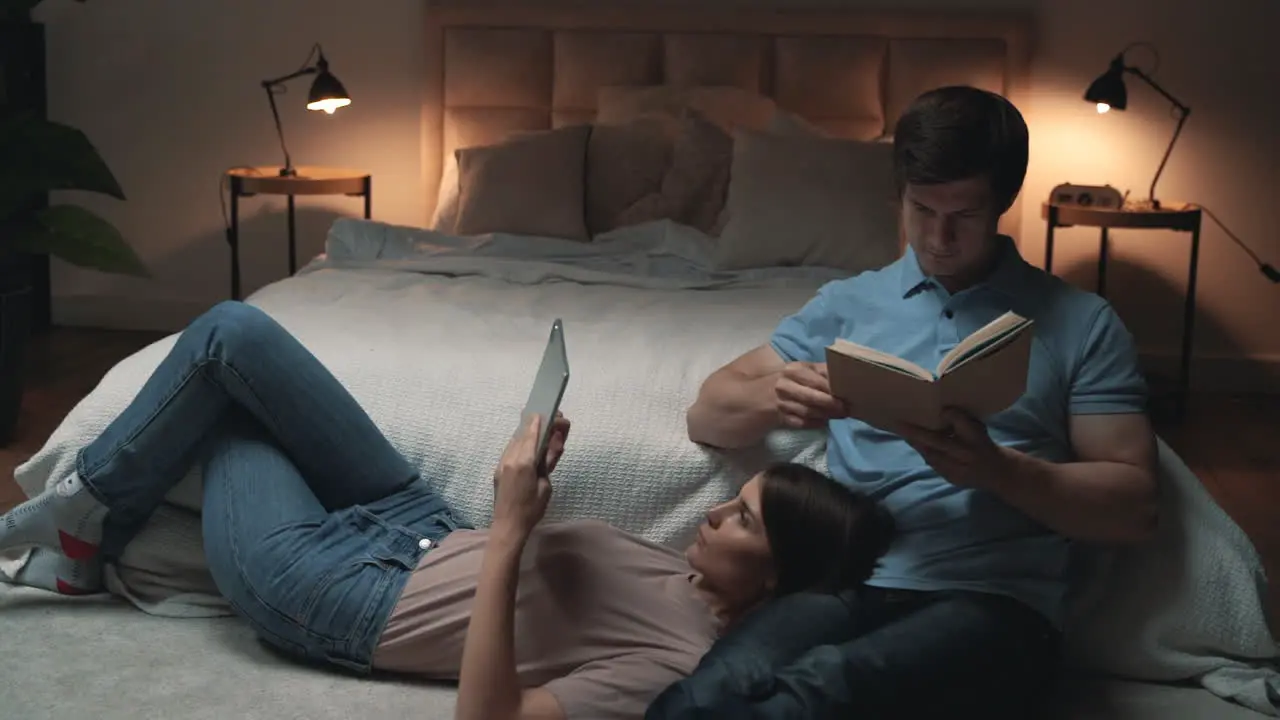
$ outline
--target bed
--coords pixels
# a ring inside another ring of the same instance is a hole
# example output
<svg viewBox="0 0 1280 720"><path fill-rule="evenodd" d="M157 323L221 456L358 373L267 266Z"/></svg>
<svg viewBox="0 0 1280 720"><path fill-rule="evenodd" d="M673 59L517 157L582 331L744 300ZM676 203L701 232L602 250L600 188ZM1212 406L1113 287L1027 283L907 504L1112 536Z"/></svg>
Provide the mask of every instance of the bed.
<svg viewBox="0 0 1280 720"><path fill-rule="evenodd" d="M562 409L575 421L573 447L561 463L550 518L596 517L656 541L683 546L705 508L729 495L756 467L779 458L824 467L823 432L776 432L760 448L717 453L688 442L682 415L708 373L759 342L824 282L885 263L901 249L885 197L885 173L818 174L826 185L863 182L853 207L866 238L835 248L826 227L842 217L802 175L783 176L795 195L781 214L759 198L789 190L761 179L791 156L821 168L828 144L846 140L860 162L883 163L886 135L910 98L940 84L971 83L1024 101L1032 50L1030 18L1012 14L566 6L545 4L429 6L422 149L429 230L344 218L330 227L324 253L293 276L249 297L301 339L346 385L405 456L431 477L466 522L485 525L491 500L489 474L519 412L552 319L562 317L574 375ZM365 681L290 664L261 647L218 597L204 568L199 539L200 478L195 470L175 490L108 580L114 595L75 599L1 586L0 716L17 718L94 717L451 717L450 687L390 680ZM1265 580L1254 548L1171 450L1160 443L1165 518L1159 539L1145 548L1087 558L1073 610L1070 658L1053 711L1058 718L1244 718L1280 715L1279 651L1261 611ZM66 475L81 448L126 405L175 339L170 336L114 366L15 477L30 496ZM665 167L654 168L634 151L662 138ZM760 229L790 228L785 244L761 238ZM656 121L672 104L698 112ZM1017 208L1001 229L1019 236ZM23 556L9 556L0 571L21 566ZM696 129L705 144L680 146ZM592 146L593 139L612 137L622 145Z"/></svg>

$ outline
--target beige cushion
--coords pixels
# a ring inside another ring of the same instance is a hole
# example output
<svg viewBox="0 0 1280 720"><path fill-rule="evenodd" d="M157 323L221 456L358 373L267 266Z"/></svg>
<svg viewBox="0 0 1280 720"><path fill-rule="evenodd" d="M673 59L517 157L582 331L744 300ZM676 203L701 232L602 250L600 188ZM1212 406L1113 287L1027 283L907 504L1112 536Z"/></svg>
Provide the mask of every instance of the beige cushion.
<svg viewBox="0 0 1280 720"><path fill-rule="evenodd" d="M827 135L852 139L871 139L882 132L884 124L882 98L886 69L884 60L887 48L886 38L869 33L865 35L799 35L781 36L776 39L773 96L780 106L805 117Z"/></svg>
<svg viewBox="0 0 1280 720"><path fill-rule="evenodd" d="M638 201L661 191L663 179L671 165L675 141L681 131L682 122L676 117L660 113L647 115L619 124L596 124L592 129L587 148L586 207L587 227L592 236L626 225L655 219L632 209Z"/></svg>
<svg viewBox="0 0 1280 720"><path fill-rule="evenodd" d="M509 109L478 109L460 109L450 117L444 128L447 146L454 149L447 153L442 164L442 175L432 220L432 228L438 231L452 234L456 232L459 197L460 192L456 150L466 148L495 145L513 138L548 130L545 120L525 111Z"/></svg>
<svg viewBox="0 0 1280 720"><path fill-rule="evenodd" d="M779 108L771 120L767 128L768 132L776 135L806 137L829 137L829 134L809 122L798 114ZM727 224L729 215L729 208L727 203L722 206L710 233L715 236L720 236Z"/></svg>
<svg viewBox="0 0 1280 720"><path fill-rule="evenodd" d="M585 157L590 126L579 125L517 136L498 144L457 150L459 199L456 234L471 235L499 232L580 240L588 240L584 206Z"/></svg>
<svg viewBox="0 0 1280 720"><path fill-rule="evenodd" d="M619 225L630 225L657 219L670 219L695 228L705 233L713 234L727 194L732 161L733 137L695 112L689 111L681 121L681 130L672 147L670 164L658 190L641 198L618 217Z"/></svg>
<svg viewBox="0 0 1280 720"><path fill-rule="evenodd" d="M777 105L772 99L755 92L732 86L694 86L656 85L652 86L605 86L600 88L597 98L598 108L597 121L605 123L623 122L639 116L656 113L679 114L686 110L693 110L728 132L741 128L760 130L766 128L777 110Z"/></svg>
<svg viewBox="0 0 1280 720"><path fill-rule="evenodd" d="M892 173L892 144L748 131L739 131L734 138L733 160L727 202L727 220L717 246L717 267L728 270L775 266L816 265L843 269L851 273L881 267L895 260L899 253L896 193Z"/></svg>

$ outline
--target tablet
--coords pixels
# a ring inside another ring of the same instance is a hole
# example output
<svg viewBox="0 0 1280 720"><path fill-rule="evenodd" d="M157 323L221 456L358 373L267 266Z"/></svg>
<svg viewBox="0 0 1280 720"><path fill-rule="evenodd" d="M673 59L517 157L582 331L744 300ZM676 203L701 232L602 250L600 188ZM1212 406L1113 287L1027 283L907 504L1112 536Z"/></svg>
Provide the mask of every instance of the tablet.
<svg viewBox="0 0 1280 720"><path fill-rule="evenodd" d="M563 332L563 322L557 318L552 324L549 337L529 396L523 411L516 435L524 429L535 414L542 418L537 447L537 455L540 475L545 469L544 465L553 423L568 383L570 372Z"/></svg>

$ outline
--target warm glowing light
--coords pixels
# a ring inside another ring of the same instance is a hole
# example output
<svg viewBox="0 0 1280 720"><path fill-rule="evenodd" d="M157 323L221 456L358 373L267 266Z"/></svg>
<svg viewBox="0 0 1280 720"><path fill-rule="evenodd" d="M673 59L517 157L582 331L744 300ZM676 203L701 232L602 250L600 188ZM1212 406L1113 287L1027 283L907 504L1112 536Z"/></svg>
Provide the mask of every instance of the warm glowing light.
<svg viewBox="0 0 1280 720"><path fill-rule="evenodd" d="M1110 111L1110 105L1106 103L1097 103L1097 112L1101 114Z"/></svg>
<svg viewBox="0 0 1280 720"><path fill-rule="evenodd" d="M351 101L349 98L329 98L307 104L307 108L311 110L319 110L323 111L327 114L332 114L339 108L350 105Z"/></svg>

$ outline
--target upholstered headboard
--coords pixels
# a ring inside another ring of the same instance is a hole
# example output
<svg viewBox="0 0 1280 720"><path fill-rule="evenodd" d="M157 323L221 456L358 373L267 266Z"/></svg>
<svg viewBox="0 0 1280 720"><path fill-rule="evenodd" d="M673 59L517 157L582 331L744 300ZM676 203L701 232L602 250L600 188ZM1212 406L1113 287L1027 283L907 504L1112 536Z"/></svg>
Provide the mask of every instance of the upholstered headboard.
<svg viewBox="0 0 1280 720"><path fill-rule="evenodd" d="M869 139L890 131L903 109L919 92L946 84L970 84L1004 94L1017 104L1025 95L1030 53L1030 17L1010 13L714 8L654 4L604 7L550 2L455 2L429 2L427 30L428 79L424 115L424 167L429 215L434 210L444 157L460 146L497 142L513 132L546 129L593 119L598 87L610 85L731 85L758 92L834 135ZM1001 228L1017 237L1017 208Z"/></svg>

